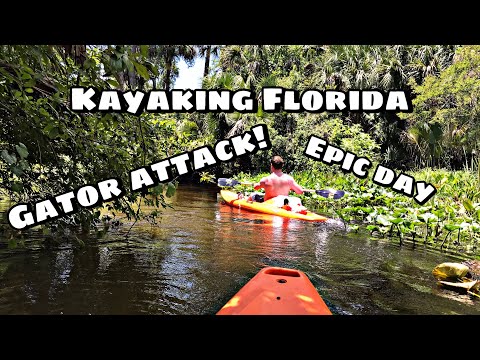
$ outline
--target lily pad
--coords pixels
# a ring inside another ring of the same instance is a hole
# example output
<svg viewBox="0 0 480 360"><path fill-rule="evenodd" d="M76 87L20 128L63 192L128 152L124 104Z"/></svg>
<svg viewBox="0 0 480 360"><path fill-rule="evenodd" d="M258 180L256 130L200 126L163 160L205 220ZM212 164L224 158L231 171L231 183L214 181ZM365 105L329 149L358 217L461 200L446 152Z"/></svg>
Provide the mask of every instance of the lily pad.
<svg viewBox="0 0 480 360"><path fill-rule="evenodd" d="M459 225L451 224L445 224L444 227L447 231L454 231L459 229L460 227Z"/></svg>

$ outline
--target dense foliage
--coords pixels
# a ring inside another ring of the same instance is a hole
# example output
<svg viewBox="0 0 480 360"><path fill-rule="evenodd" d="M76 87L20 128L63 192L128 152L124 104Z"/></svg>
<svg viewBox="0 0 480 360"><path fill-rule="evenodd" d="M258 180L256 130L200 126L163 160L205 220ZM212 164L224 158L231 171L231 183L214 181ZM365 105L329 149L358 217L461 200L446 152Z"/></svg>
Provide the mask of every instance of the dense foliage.
<svg viewBox="0 0 480 360"><path fill-rule="evenodd" d="M167 80L159 70L167 56L156 47L140 46L91 47L23 46L0 46L0 146L1 153L0 170L0 188L14 201L34 201L72 190L84 184L93 184L102 179L118 177L128 186L128 175L129 171L153 161L185 150L194 139L191 123L185 118L177 119L174 114L159 116L144 114L139 117L126 114L108 113L74 113L69 108L69 87L74 86L91 86L101 89L147 89L154 79L160 85ZM46 225L50 227L80 226L88 230L92 222L100 217L100 211L84 209L77 214ZM130 218L139 218L140 212L133 206L142 194L135 193L128 194L109 205L111 210L125 213ZM165 206L161 187L150 191L155 196L147 198L149 202ZM180 53L170 52L174 58ZM172 80L176 75L171 71Z"/></svg>

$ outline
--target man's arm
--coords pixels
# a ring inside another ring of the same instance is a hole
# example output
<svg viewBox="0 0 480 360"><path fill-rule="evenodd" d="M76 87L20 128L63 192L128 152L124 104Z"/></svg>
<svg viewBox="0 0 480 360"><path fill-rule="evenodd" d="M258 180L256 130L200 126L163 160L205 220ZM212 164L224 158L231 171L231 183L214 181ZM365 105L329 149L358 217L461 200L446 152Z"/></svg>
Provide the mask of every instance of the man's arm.
<svg viewBox="0 0 480 360"><path fill-rule="evenodd" d="M265 187L265 178L262 178L260 181L260 182L254 184L254 190L258 190Z"/></svg>
<svg viewBox="0 0 480 360"><path fill-rule="evenodd" d="M291 178L292 183L291 188L294 192L298 194L302 194L303 192L303 191L302 187L298 184L297 184L293 178Z"/></svg>

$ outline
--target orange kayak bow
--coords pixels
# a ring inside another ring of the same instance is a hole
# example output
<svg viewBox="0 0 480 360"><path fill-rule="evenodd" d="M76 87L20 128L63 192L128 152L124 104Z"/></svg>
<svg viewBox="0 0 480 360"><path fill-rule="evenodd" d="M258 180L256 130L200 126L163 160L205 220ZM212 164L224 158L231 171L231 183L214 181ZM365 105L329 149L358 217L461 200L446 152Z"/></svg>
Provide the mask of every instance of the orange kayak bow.
<svg viewBox="0 0 480 360"><path fill-rule="evenodd" d="M306 275L302 272L297 270L275 267L268 267L263 269L258 273L234 296L218 311L217 315L331 315L331 312Z"/></svg>

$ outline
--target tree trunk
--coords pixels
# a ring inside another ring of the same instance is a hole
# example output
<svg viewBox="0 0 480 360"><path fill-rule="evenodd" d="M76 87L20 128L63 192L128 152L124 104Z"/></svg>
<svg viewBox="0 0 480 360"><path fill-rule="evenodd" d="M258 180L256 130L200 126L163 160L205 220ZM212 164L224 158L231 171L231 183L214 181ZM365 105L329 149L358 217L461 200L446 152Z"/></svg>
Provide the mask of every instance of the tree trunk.
<svg viewBox="0 0 480 360"><path fill-rule="evenodd" d="M124 76L124 72L122 71L115 73L115 77L118 83L119 83L120 89L121 91L125 91L126 90L126 86Z"/></svg>
<svg viewBox="0 0 480 360"><path fill-rule="evenodd" d="M136 89L138 84L137 85L137 80L135 71L132 68L132 71L128 71L128 77L129 81L130 89ZM132 54L140 52L139 51L139 46L137 45L132 45L131 52L132 50Z"/></svg>
<svg viewBox="0 0 480 360"><path fill-rule="evenodd" d="M205 55L205 60L204 73L203 78L205 79L208 75L209 71L209 67L211 51L211 46L208 46Z"/></svg>
<svg viewBox="0 0 480 360"><path fill-rule="evenodd" d="M73 59L76 65L82 66L86 59L86 45L65 45L63 46L65 53L65 55Z"/></svg>
<svg viewBox="0 0 480 360"><path fill-rule="evenodd" d="M164 82L164 87L167 92L170 88L170 84L171 80L170 80L172 65L173 60L172 57L168 57L166 60L166 68Z"/></svg>

